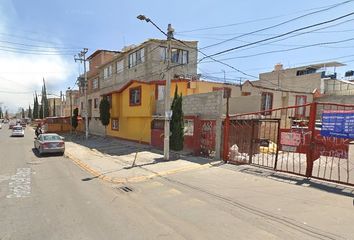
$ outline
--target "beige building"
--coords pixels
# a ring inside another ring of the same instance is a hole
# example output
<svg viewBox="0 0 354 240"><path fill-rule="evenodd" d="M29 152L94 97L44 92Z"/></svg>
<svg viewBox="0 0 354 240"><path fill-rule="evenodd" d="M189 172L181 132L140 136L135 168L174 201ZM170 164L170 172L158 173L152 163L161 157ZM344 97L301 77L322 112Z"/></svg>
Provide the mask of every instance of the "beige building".
<svg viewBox="0 0 354 240"><path fill-rule="evenodd" d="M62 111L64 107L64 105L60 98L48 98L49 110L49 117L57 117L62 115Z"/></svg>
<svg viewBox="0 0 354 240"><path fill-rule="evenodd" d="M105 131L99 119L99 105L102 95L110 94L120 89L125 85L134 80L146 82L165 80L166 76L167 63L166 59L167 51L167 40L150 39L137 46L134 45L123 48L122 51L97 50L87 58L89 62L89 70L87 74L88 79L87 92L89 127L91 133L99 135L103 135ZM184 78L197 79L197 41L184 41L185 45L177 41L172 41L171 48L171 71L170 69L171 78ZM80 114L84 116L85 105L84 86L80 86Z"/></svg>
<svg viewBox="0 0 354 240"><path fill-rule="evenodd" d="M78 90L67 90L65 94L65 100L63 106L63 112L64 116L70 116L71 113L70 112L71 106L73 111L76 108L80 108L80 95Z"/></svg>

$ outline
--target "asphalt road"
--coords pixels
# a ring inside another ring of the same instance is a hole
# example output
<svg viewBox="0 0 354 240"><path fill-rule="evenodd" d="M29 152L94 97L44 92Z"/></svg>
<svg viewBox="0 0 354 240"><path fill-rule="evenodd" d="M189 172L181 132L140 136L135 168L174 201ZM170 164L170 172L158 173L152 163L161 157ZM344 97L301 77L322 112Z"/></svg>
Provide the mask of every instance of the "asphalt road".
<svg viewBox="0 0 354 240"><path fill-rule="evenodd" d="M346 204L349 199L310 191L313 196L306 204L298 197L305 192L301 187L284 192L288 184L270 182L259 187L258 177L252 177L221 168L194 171L123 186L109 184L96 179L89 180L90 175L74 164L71 160L61 156L47 156L39 158L32 149L34 133L27 127L25 138L11 138L6 125L0 131L0 240L75 239L187 239L350 239L353 219L347 209L338 210L335 205L342 202ZM325 208L328 214L333 214L328 221L316 221L317 217L325 218L321 214L316 217L319 207L316 198L323 199ZM241 176L239 184L230 184L229 180L235 176ZM339 225L339 229L333 228L332 220ZM241 185L250 181L249 187ZM272 189L280 194L269 193ZM344 217L340 222L337 215ZM277 212L271 212L274 205ZM306 212L299 215L299 209ZM309 222L302 222L305 218Z"/></svg>

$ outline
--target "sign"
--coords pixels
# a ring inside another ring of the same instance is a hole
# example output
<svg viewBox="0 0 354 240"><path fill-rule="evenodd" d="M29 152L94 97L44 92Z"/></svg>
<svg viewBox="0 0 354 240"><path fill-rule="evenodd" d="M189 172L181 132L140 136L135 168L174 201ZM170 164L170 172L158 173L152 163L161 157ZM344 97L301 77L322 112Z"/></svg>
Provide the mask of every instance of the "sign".
<svg viewBox="0 0 354 240"><path fill-rule="evenodd" d="M291 146L283 145L281 146L282 150L282 151L287 152L296 152L297 148L296 146Z"/></svg>
<svg viewBox="0 0 354 240"><path fill-rule="evenodd" d="M281 137L280 141L281 145L294 146L299 146L301 143L301 133L295 132L281 132Z"/></svg>
<svg viewBox="0 0 354 240"><path fill-rule="evenodd" d="M324 110L322 116L322 122L321 135L324 136L342 138L347 138L354 139L354 110Z"/></svg>

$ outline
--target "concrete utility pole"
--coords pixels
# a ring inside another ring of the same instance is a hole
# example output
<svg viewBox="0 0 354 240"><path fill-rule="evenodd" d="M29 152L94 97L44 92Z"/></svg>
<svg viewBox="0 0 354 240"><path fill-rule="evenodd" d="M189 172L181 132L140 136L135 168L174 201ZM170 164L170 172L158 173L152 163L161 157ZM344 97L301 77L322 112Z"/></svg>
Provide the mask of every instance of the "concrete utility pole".
<svg viewBox="0 0 354 240"><path fill-rule="evenodd" d="M60 91L60 117L64 116L63 115L63 109L62 102L63 104L62 95L62 91Z"/></svg>
<svg viewBox="0 0 354 240"><path fill-rule="evenodd" d="M165 97L164 102L165 106L164 127L164 158L165 160L169 160L169 148L170 126L170 119L172 115L172 113L170 109L170 102L171 80L170 68L171 56L171 41L173 38L173 34L174 30L171 25L172 24L168 24L167 33L167 34L160 28L149 18L143 15L139 15L136 17L140 20L145 21L149 23L149 22L167 37L167 67L166 76Z"/></svg>
<svg viewBox="0 0 354 240"><path fill-rule="evenodd" d="M72 136L72 89L71 91L70 87L68 87L69 93L70 107L70 133Z"/></svg>
<svg viewBox="0 0 354 240"><path fill-rule="evenodd" d="M75 56L74 60L84 64L84 89L85 101L84 99L85 105L85 137L87 141L89 133L88 124L88 115L87 90L87 78L86 63L87 59L86 58L86 54L88 51L87 47L86 49L85 47L78 55L78 57Z"/></svg>

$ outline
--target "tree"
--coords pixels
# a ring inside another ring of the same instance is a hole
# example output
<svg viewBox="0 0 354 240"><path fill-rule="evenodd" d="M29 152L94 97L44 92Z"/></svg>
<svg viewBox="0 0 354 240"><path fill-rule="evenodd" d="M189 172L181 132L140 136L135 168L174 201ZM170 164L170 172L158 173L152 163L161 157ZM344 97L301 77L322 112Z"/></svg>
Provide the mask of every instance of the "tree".
<svg viewBox="0 0 354 240"><path fill-rule="evenodd" d="M170 128L171 133L170 138L170 148L173 150L179 151L183 149L184 135L184 121L182 107L182 94L178 95L178 87L176 86L174 97L171 107L172 113Z"/></svg>
<svg viewBox="0 0 354 240"><path fill-rule="evenodd" d="M49 116L49 102L47 96L46 87L44 78L43 78L42 95L42 103L44 110L43 108L41 112L40 113L42 117L43 115L43 119L44 118Z"/></svg>
<svg viewBox="0 0 354 240"><path fill-rule="evenodd" d="M56 115L56 105L55 101L56 102L54 97L53 101L54 99L53 110L53 117L57 116Z"/></svg>
<svg viewBox="0 0 354 240"><path fill-rule="evenodd" d="M37 94L35 92L34 102L33 113L32 115L33 119L38 119L39 117L38 113L39 109L38 109L39 107Z"/></svg>
<svg viewBox="0 0 354 240"><path fill-rule="evenodd" d="M24 119L25 117L25 112L23 108L22 107L21 114L21 118Z"/></svg>
<svg viewBox="0 0 354 240"><path fill-rule="evenodd" d="M78 125L78 112L79 112L78 108L75 108L73 111L72 121L71 122L72 126L76 132L76 129Z"/></svg>
<svg viewBox="0 0 354 240"><path fill-rule="evenodd" d="M8 121L9 117L8 110L6 110L5 113L5 117Z"/></svg>
<svg viewBox="0 0 354 240"><path fill-rule="evenodd" d="M100 118L102 125L106 126L105 127L105 136L106 134L106 129L110 121L110 104L107 98L107 96L104 96L100 102L99 108L100 114Z"/></svg>
<svg viewBox="0 0 354 240"><path fill-rule="evenodd" d="M32 110L29 104L28 113L28 118L31 119L32 119Z"/></svg>
<svg viewBox="0 0 354 240"><path fill-rule="evenodd" d="M43 104L41 104L39 108L39 118L42 118L40 119L44 118L43 109Z"/></svg>
<svg viewBox="0 0 354 240"><path fill-rule="evenodd" d="M4 118L3 117L3 114L2 107L0 107L0 119Z"/></svg>

